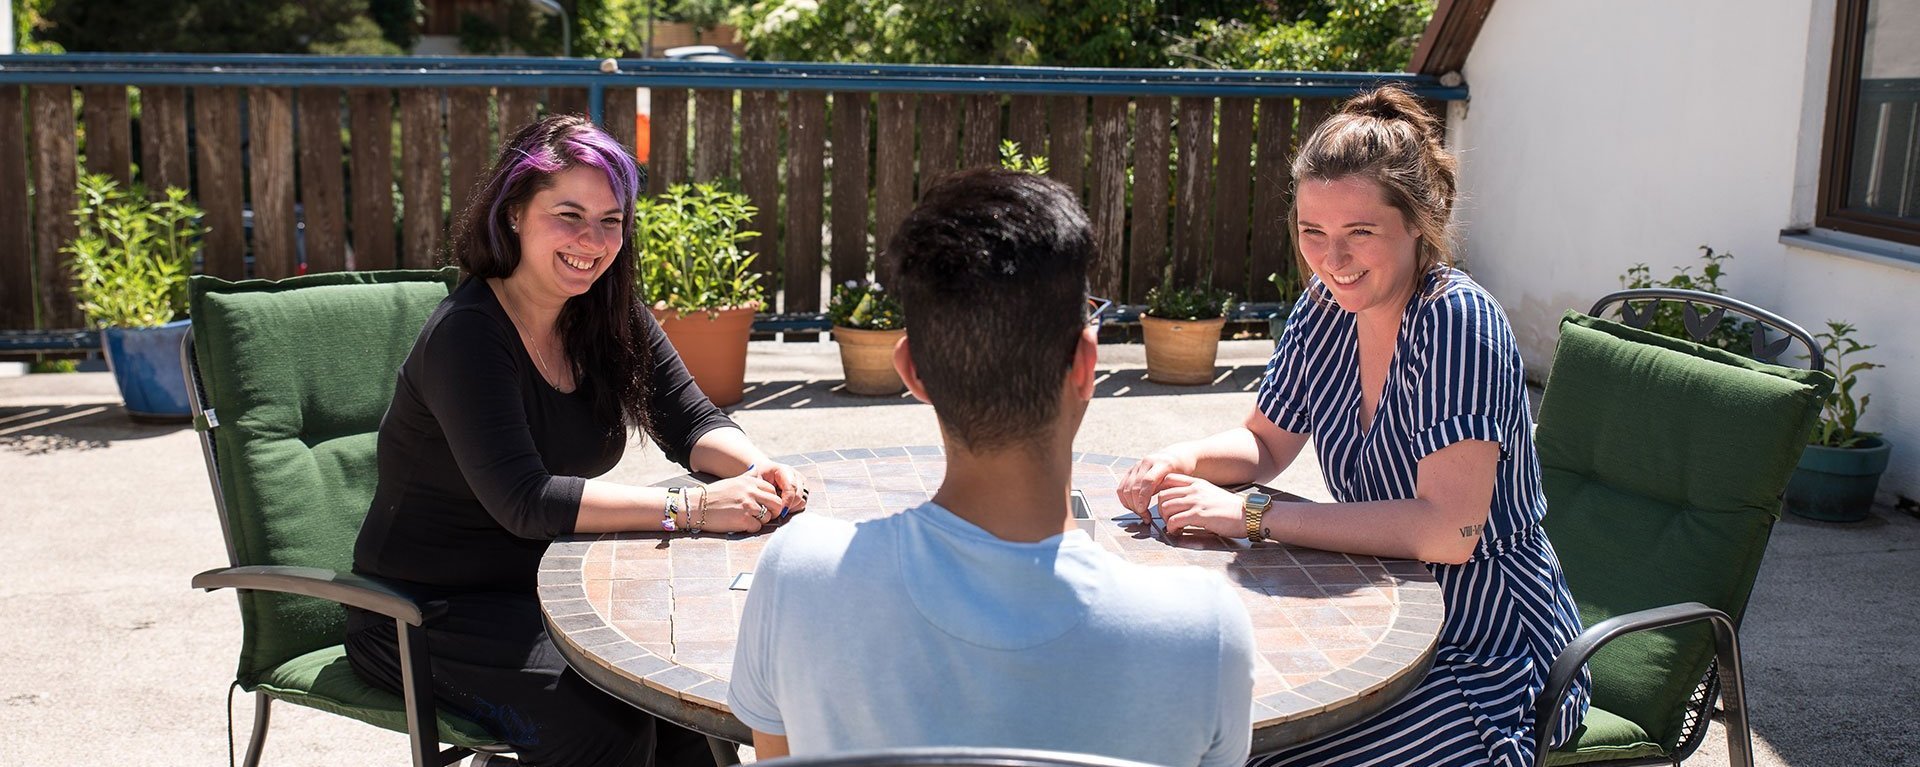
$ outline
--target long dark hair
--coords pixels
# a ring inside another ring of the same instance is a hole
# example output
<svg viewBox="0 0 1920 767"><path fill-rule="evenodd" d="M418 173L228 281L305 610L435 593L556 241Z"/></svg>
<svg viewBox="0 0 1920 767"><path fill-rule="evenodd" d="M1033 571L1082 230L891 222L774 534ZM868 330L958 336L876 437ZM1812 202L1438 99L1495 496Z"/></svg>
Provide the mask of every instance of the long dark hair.
<svg viewBox="0 0 1920 767"><path fill-rule="evenodd" d="M521 261L519 238L510 233L510 219L537 191L552 187L555 175L582 165L602 170L624 208L622 245L608 269L585 294L566 300L556 324L569 358L593 385L595 415L604 421L645 431L650 429L648 374L653 362L650 348L641 342L653 318L636 300L634 254L634 201L645 187L645 175L622 145L587 119L573 115L552 115L521 128L504 144L483 186L460 216L450 254L469 280L510 277Z"/></svg>

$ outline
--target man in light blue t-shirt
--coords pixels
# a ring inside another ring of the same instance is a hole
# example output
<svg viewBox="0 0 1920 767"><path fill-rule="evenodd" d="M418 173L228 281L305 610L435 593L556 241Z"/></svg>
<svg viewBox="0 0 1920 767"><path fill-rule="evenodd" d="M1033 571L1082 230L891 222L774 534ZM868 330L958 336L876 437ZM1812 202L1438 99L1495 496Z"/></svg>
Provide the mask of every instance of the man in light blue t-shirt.
<svg viewBox="0 0 1920 767"><path fill-rule="evenodd" d="M895 350L895 364L915 396L934 405L945 445L947 474L931 502L882 519L855 524L803 515L773 537L758 564L743 616L728 699L732 711L753 730L758 757L911 746L1004 746L1083 752L1167 765L1241 765L1249 753L1253 641L1246 611L1222 578L1193 568L1146 568L1124 562L1075 527L1070 519L1071 445L1094 389L1098 334L1087 324L1086 271L1096 252L1086 215L1068 189L1046 178L1006 170L964 172L934 186L901 225L886 252L899 266L895 288L906 309L908 336Z"/></svg>

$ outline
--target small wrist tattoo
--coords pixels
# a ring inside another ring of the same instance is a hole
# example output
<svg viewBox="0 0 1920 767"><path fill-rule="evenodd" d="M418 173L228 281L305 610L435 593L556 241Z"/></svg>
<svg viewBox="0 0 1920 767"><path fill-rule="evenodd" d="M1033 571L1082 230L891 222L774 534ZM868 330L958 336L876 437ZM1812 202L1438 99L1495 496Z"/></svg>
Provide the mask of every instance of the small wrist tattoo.
<svg viewBox="0 0 1920 767"><path fill-rule="evenodd" d="M1481 535L1484 527L1484 524L1476 524L1459 528L1461 537L1466 538L1477 537Z"/></svg>

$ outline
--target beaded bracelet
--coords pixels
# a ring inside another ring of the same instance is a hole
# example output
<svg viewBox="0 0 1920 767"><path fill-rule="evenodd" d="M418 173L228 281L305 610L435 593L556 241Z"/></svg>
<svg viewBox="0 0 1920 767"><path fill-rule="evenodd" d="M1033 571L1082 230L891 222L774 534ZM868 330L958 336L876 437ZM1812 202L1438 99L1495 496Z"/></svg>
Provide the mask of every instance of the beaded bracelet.
<svg viewBox="0 0 1920 767"><path fill-rule="evenodd" d="M666 498L661 529L667 532L673 532L678 530L673 516L685 506L684 488L667 488Z"/></svg>

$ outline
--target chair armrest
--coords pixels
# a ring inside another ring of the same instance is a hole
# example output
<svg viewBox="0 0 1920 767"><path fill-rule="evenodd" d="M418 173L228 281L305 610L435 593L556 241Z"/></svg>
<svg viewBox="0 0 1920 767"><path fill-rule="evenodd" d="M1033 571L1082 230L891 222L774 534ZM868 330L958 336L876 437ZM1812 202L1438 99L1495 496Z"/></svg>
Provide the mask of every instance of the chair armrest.
<svg viewBox="0 0 1920 767"><path fill-rule="evenodd" d="M315 597L381 614L412 626L420 626L444 612L447 604L440 601L420 601L391 583L357 574L313 567L253 565L214 569L195 575L191 582L192 587L209 591L224 588L267 591Z"/></svg>
<svg viewBox="0 0 1920 767"><path fill-rule="evenodd" d="M1587 661L1606 644L1624 635L1708 620L1715 633L1716 660L1731 679L1727 698L1730 716L1737 710L1744 720L1744 697L1741 683L1737 634L1731 618L1721 611L1697 602L1689 602L1647 609L1613 617L1589 627L1564 648L1550 668L1545 688L1536 700L1536 749L1533 765L1544 766L1550 745L1549 739L1557 724L1560 703L1567 695Z"/></svg>

